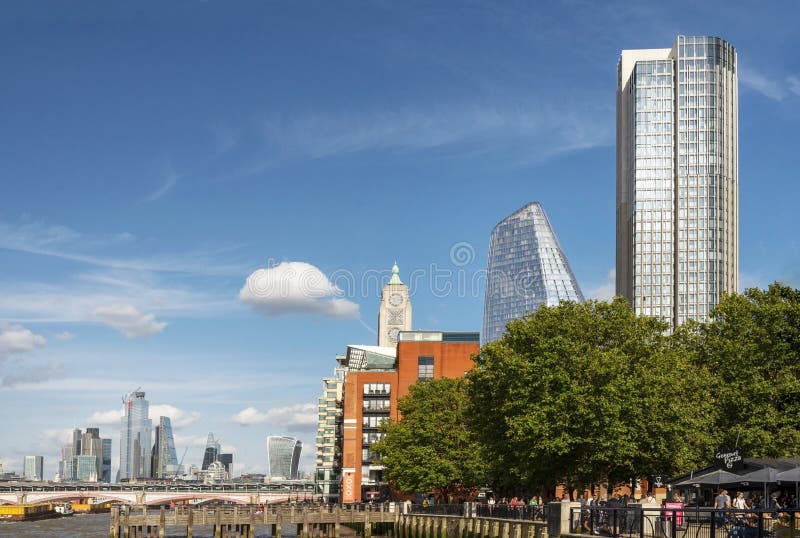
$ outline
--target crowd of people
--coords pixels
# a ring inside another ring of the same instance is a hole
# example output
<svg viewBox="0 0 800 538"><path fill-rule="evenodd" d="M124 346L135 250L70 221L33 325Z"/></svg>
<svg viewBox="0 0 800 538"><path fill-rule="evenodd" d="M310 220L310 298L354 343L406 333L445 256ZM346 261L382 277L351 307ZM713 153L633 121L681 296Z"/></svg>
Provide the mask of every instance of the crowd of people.
<svg viewBox="0 0 800 538"><path fill-rule="evenodd" d="M502 497L498 502L491 496L487 498L486 509L490 517L511 517L521 519L544 520L544 502L541 496L521 497L514 496L510 500L506 497Z"/></svg>

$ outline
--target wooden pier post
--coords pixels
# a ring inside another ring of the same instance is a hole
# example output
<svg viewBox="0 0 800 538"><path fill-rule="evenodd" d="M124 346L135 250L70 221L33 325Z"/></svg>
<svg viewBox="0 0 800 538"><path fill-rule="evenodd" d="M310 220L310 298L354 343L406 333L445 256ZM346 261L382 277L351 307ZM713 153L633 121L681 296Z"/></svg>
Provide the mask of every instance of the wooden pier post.
<svg viewBox="0 0 800 538"><path fill-rule="evenodd" d="M193 507L190 506L189 509L187 519L187 538L193 538Z"/></svg>
<svg viewBox="0 0 800 538"><path fill-rule="evenodd" d="M120 521L119 514L119 507L114 505L111 509L111 518L109 532L109 538L119 538L119 525Z"/></svg>

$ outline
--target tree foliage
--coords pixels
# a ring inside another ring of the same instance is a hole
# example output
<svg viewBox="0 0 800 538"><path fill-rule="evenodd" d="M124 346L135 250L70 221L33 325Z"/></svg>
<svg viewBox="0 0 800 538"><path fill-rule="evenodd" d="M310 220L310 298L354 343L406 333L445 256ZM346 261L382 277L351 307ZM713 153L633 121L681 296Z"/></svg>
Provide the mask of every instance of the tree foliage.
<svg viewBox="0 0 800 538"><path fill-rule="evenodd" d="M713 441L706 426L715 411L708 393L708 373L693 368L691 357L665 334L666 324L655 319L635 316L623 298L610 302L564 303L555 307L540 307L535 313L509 323L504 338L483 347L475 369L468 374L472 425L491 455L493 484L551 490L558 483L582 485L608 480L615 482L642 475L667 473L700 463L712 451Z"/></svg>
<svg viewBox="0 0 800 538"><path fill-rule="evenodd" d="M747 289L744 294L727 295L712 313L710 321L699 326L698 336L699 363L717 374L716 397L720 411L717 427L723 445L744 447L746 454L757 457L797 456L800 449L800 291L775 282L767 290Z"/></svg>
<svg viewBox="0 0 800 538"><path fill-rule="evenodd" d="M447 497L484 484L485 457L472 432L467 426L465 417L467 380L445 378L417 383L410 388L410 393L399 400L397 405L403 420L383 425L386 435L382 441L373 445L373 449L381 456L390 480L398 489L407 493L439 491Z"/></svg>
<svg viewBox="0 0 800 538"><path fill-rule="evenodd" d="M741 446L747 455L758 457L798 456L800 444L800 291L777 283L765 290L749 289L743 295L725 295L706 323L689 322L672 332L657 319L635 315L622 297L609 302L564 303L554 307L543 307L521 319L510 322L503 338L484 346L466 380L438 380L419 384L398 404L404 420L388 427L387 436L378 446L391 479L403 491L453 491L459 486L482 486L484 478L497 489L551 492L558 483L579 487L597 483L617 483L640 476L680 474L708 465L716 447Z"/></svg>

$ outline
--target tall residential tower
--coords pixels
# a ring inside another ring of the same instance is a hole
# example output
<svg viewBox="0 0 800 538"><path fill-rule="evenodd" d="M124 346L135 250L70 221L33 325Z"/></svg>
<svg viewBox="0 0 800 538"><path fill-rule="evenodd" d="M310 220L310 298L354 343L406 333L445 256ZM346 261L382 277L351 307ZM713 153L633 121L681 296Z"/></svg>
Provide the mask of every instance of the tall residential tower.
<svg viewBox="0 0 800 538"><path fill-rule="evenodd" d="M738 285L738 84L736 51L730 44L717 37L679 36L671 49L623 50L618 65L617 113L617 179L616 196L617 230L616 291L628 299L636 313L658 317L676 326L689 319L705 319L724 293L736 292Z"/></svg>
<svg viewBox="0 0 800 538"><path fill-rule="evenodd" d="M483 324L483 340L486 344L502 337L507 323L537 309L543 305L557 305L562 301L583 302L583 296L549 220L541 205L536 201L521 208L498 223L492 231L489 250Z"/></svg>

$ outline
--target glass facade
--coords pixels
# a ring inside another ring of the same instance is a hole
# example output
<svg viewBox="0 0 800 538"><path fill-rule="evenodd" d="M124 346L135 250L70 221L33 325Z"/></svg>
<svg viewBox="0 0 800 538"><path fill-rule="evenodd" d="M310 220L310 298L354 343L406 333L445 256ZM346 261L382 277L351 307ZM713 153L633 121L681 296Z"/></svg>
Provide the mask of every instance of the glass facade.
<svg viewBox="0 0 800 538"><path fill-rule="evenodd" d="M533 312L543 305L557 305L562 301L583 302L583 296L546 214L538 201L525 206L509 216L496 225L491 235L489 251L486 292L484 305L483 338L486 343L499 339L504 334L507 322L523 317L527 312Z"/></svg>
<svg viewBox="0 0 800 538"><path fill-rule="evenodd" d="M43 481L43 456L25 456L24 458L23 477L25 480L38 481Z"/></svg>
<svg viewBox="0 0 800 538"><path fill-rule="evenodd" d="M126 397L124 403L124 414L121 420L120 459L119 480L149 477L151 469L152 423L149 417L149 405L144 392L136 391Z"/></svg>
<svg viewBox="0 0 800 538"><path fill-rule="evenodd" d="M736 53L731 45L716 37L679 36L671 49L623 51L619 65L618 109L617 234L617 293L627 297L638 314L658 317L678 326L688 319L705 320L723 292L736 292L738 285L738 104Z"/></svg>
<svg viewBox="0 0 800 538"><path fill-rule="evenodd" d="M220 443L214 437L213 433L209 433L201 467L202 470L208 470L213 462L218 461L218 458L221 451Z"/></svg>
<svg viewBox="0 0 800 538"><path fill-rule="evenodd" d="M298 472L299 460L302 449L302 442L292 437L278 436L269 436L267 439L268 473L271 478L298 479Z"/></svg>
<svg viewBox="0 0 800 538"><path fill-rule="evenodd" d="M84 482L98 482L98 477L97 470L98 466L97 462L99 457L95 455L80 455L75 458L76 466L76 480Z"/></svg>
<svg viewBox="0 0 800 538"><path fill-rule="evenodd" d="M156 440L153 449L152 476L156 478L166 478L171 476L175 476L178 472L178 464L170 418L161 416L159 420L159 425L156 429Z"/></svg>

